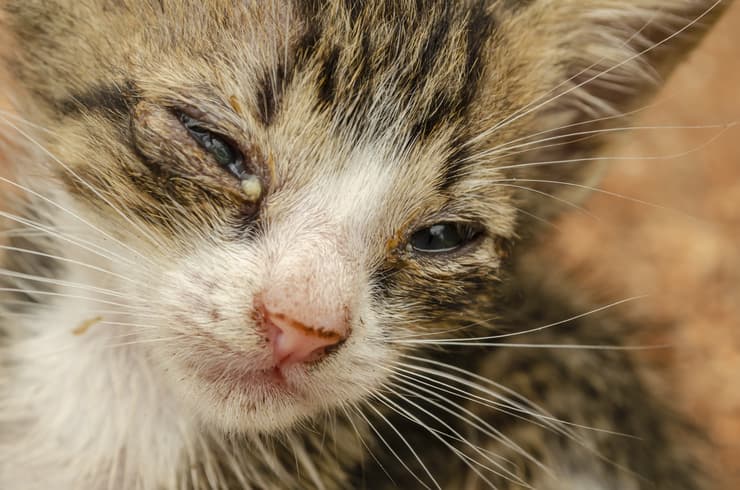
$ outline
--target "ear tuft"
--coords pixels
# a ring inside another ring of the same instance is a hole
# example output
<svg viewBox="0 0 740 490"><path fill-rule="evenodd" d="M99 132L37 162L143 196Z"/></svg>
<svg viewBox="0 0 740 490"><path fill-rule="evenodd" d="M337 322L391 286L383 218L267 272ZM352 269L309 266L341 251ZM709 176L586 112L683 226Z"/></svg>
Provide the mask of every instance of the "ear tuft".
<svg viewBox="0 0 740 490"><path fill-rule="evenodd" d="M634 2L608 0L582 3L591 7L580 15L581 28L564 37L563 48L574 54L569 59L567 76L574 95L569 101L577 108L594 117L620 113L629 109L648 97L686 56L718 17L728 2L721 0L645 0Z"/></svg>
<svg viewBox="0 0 740 490"><path fill-rule="evenodd" d="M540 217L547 219L569 205L562 201L579 202L587 193L585 189L598 183L604 162L594 158L615 128L627 126L630 112L647 100L700 40L729 2L721 0L641 0L626 2L619 0L567 0L562 2L540 2L531 6L529 25L546 22L547 40L557 45L546 53L557 61L551 69L558 71L560 79L555 81L555 87L534 103L531 119L533 141L548 139L548 144L533 144L529 147L538 149L520 153L518 159L523 165L513 165L507 173L513 177L527 180L536 191L551 195L555 199L527 192L521 198L523 207Z"/></svg>

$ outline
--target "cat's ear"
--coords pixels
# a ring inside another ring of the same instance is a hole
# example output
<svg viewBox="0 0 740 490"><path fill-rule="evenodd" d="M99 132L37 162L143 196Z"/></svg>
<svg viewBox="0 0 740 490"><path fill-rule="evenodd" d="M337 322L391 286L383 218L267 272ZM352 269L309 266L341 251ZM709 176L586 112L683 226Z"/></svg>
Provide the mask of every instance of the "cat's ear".
<svg viewBox="0 0 740 490"><path fill-rule="evenodd" d="M609 137L619 132L608 129L627 126L629 112L644 105L680 61L684 59L730 2L719 0L531 0L527 2L499 2L503 4L518 4L514 11L504 12L502 43L513 36L510 49L518 58L518 70L525 70L513 88L528 87L537 93L525 106L512 110L498 125L498 131L522 122L532 139L519 141L514 151L516 160L507 173L513 177L529 180L529 184L521 184L555 196L555 199L542 198L542 194L528 192L522 198L533 213L546 218L562 208L562 200L577 201L585 194L583 186L595 185L601 172L599 161L589 161ZM546 183L542 181L566 182L573 185Z"/></svg>

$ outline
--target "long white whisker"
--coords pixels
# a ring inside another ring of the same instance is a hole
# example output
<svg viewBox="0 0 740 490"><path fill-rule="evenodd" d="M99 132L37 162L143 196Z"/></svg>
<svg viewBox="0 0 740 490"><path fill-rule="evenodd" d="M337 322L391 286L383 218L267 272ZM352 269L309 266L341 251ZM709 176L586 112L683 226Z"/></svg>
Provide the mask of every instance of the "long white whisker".
<svg viewBox="0 0 740 490"><path fill-rule="evenodd" d="M10 246L0 245L0 250L3 250L32 255L33 255L76 265L112 276L122 280L142 286L146 286L139 281L133 279L100 267L80 261L38 251L34 250Z"/></svg>
<svg viewBox="0 0 740 490"><path fill-rule="evenodd" d="M133 298L133 296L118 291L94 286L86 284L55 279L46 277L18 272L5 269L0 269L0 277L7 277L29 281L55 285L95 292L108 296L119 298Z"/></svg>
<svg viewBox="0 0 740 490"><path fill-rule="evenodd" d="M348 410L346 404L342 403L340 407L344 414L346 419L352 427L360 443L368 452L371 457L376 463L381 470L396 487L398 486L385 467L380 461L366 442ZM353 403L350 403L349 406L353 411L357 412L361 410L360 408ZM361 461L362 468L364 472L364 463Z"/></svg>
<svg viewBox="0 0 740 490"><path fill-rule="evenodd" d="M523 343L503 343L481 342L449 341L441 341L437 342L430 340L410 340L408 341L388 341L392 343L407 344L427 344L432 345L455 346L495 347L544 349L583 350L624 351L640 351L666 349L673 348L673 344L636 345L634 346L610 345L588 344L545 344Z"/></svg>
<svg viewBox="0 0 740 490"><path fill-rule="evenodd" d="M176 340L181 339L181 336L174 336L172 337L167 337L152 339L143 339L135 341L121 343L115 344L109 344L101 346L102 349L113 349L127 346L149 344L172 341Z"/></svg>
<svg viewBox="0 0 740 490"><path fill-rule="evenodd" d="M440 431L434 429L426 424L416 416L387 397L380 393L375 393L374 397L389 408L394 410L401 415L425 429L433 436L460 458L463 463L467 466L490 487L496 489L497 487L476 468L476 465L480 466L489 471L495 472L483 464L473 459L451 444L441 435ZM408 398L394 391L394 395L425 413L442 424L445 425L455 434L454 430L438 418L409 400ZM489 458L478 448L460 435L456 434L453 438L459 442L467 443L474 451L482 453L484 458Z"/></svg>
<svg viewBox="0 0 740 490"><path fill-rule="evenodd" d="M48 134L53 135L57 135L57 133L47 128L37 124L15 113L8 111L0 109L0 113L3 117L8 119L12 119L28 126L41 131ZM1 117L0 122L3 122Z"/></svg>
<svg viewBox="0 0 740 490"><path fill-rule="evenodd" d="M145 256L135 249L114 237L74 212L43 195L27 187L17 183L9 179L0 176L0 181L17 188L40 199L58 209L68 214L77 220L86 225L106 238L120 245L140 257L145 258Z"/></svg>
<svg viewBox="0 0 740 490"><path fill-rule="evenodd" d="M3 122L14 129L56 162L79 182L90 190L135 229L145 237L152 241L153 244L161 247L163 245L155 240L148 234L147 234L123 212L109 201L100 191L83 179L70 167L53 154L34 138L29 134L10 121L4 120ZM139 257L148 262L153 264L150 258L134 248L110 235L83 218L51 200L33 191L6 179L2 179L12 185L16 186L27 191L40 198L84 223L100 233L107 238L119 244Z"/></svg>
<svg viewBox="0 0 740 490"><path fill-rule="evenodd" d="M544 196L569 207L573 208L598 221L602 220L584 207L568 200L540 190L529 187L506 183L502 183L503 179L500 180L491 181L491 183L501 187L508 187L523 190ZM511 179L512 181L516 181L516 179ZM520 209L519 211L524 211Z"/></svg>
<svg viewBox="0 0 740 490"><path fill-rule="evenodd" d="M673 208L637 198L609 191L595 187L576 183L552 180L536 179L523 179L513 178L511 179L504 179L496 181L492 181L492 183L509 182L507 181L538 183L564 186L587 190L600 194L633 203L642 205L663 211L674 213L693 220L700 220L695 216L691 215ZM534 190L530 188L522 187L525 189Z"/></svg>
<svg viewBox="0 0 740 490"><path fill-rule="evenodd" d="M627 438L640 440L640 437L630 434L576 423L560 419L533 411L519 408L516 403L503 397L507 402L505 403L494 401L459 388L432 377L418 372L413 372L406 369L395 374L409 379L413 379L415 383L420 383L433 389L441 391L502 412L508 415L534 424L545 429L552 430L575 439L576 434L571 431L564 431L551 424L544 423L540 421L549 421L559 425ZM475 383L469 382L465 386L476 387L479 391L483 387ZM527 415L537 420L532 420L522 416ZM402 367L407 366L402 363L395 363Z"/></svg>
<svg viewBox="0 0 740 490"><path fill-rule="evenodd" d="M447 372L436 369L405 363L400 364L407 368L423 372L433 376L438 376L456 382L474 389L500 400L502 400L510 406L530 415L536 418L540 415L545 415L550 419L557 422L564 422L551 414L541 406L502 384L480 375L460 367L431 359L405 354L402 357L452 371L472 379L508 394L514 398L518 399L521 403L519 403L512 399L504 396L497 392L493 391L478 383ZM527 406L531 407L535 411L527 410Z"/></svg>
<svg viewBox="0 0 740 490"><path fill-rule="evenodd" d="M440 366L442 366L454 371L462 373L496 387L506 392L523 401L530 406L547 415L547 412L536 404L510 389L500 384L476 374L458 367L429 359L419 358L415 356L404 355L403 357L410 358ZM585 440L566 428L551 426L557 431L567 436L579 445L602 460L625 472L641 477L629 469L606 457ZM498 398L500 395L481 386L463 379L455 379L459 383L482 391ZM457 378L443 371L431 370L432 374L446 378ZM565 421L560 421L548 414L550 417L537 417L546 423L550 420L556 421L562 424ZM409 365L404 365L409 368L427 370L419 366ZM611 435L619 435L639 439L639 437L631 436L627 434L614 433ZM582 428L589 429L589 427L580 427ZM567 424L577 426L576 424ZM509 402L514 403L510 399Z"/></svg>
<svg viewBox="0 0 740 490"><path fill-rule="evenodd" d="M497 151L511 144L516 144L529 139L566 129L589 125L616 119L623 119L648 110L659 105L657 102L652 104L646 105L633 110L617 114L609 115L576 122L543 130L523 136L505 142L484 151ZM467 161L468 159L463 160Z"/></svg>
<svg viewBox="0 0 740 490"><path fill-rule="evenodd" d="M314 484L318 490L326 490L326 486L323 481L318 470L308 454L303 444L299 443L293 439L291 446L295 449L298 460L308 473L310 479Z"/></svg>
<svg viewBox="0 0 740 490"><path fill-rule="evenodd" d="M726 130L734 126L735 122L730 123L706 125L663 125L641 126L629 126L613 128L606 128L593 130L573 132L565 134L561 134L528 142L511 145L500 145L496 147L467 157L462 161L471 161L490 158L491 156L503 153L507 156L511 156L529 151L572 143L568 141L554 145L541 146L534 146L540 144L574 137L589 136L594 136L604 134L643 130L663 130L716 129ZM514 152L510 151L521 148L525 150Z"/></svg>
<svg viewBox="0 0 740 490"><path fill-rule="evenodd" d="M734 122L727 125L720 131L708 139L698 146L682 152L672 154L664 155L632 156L620 156L612 157L606 156L565 159L547 161L527 162L498 167L498 170L505 170L554 165L560 165L592 162L607 161L637 161L668 160L677 159L700 151L713 143L721 137L730 129L738 124Z"/></svg>
<svg viewBox="0 0 740 490"><path fill-rule="evenodd" d="M442 382L433 378L436 377L455 382L491 397L498 402L470 393L469 396L485 405L491 404L494 408L517 418L525 420L541 427L550 429L575 440L579 441L577 434L565 427L560 427L566 422L552 416L536 405L518 395L517 396L534 409L529 409L524 405L515 401L476 382L439 370L403 363L395 363L399 366L412 372L416 371L418 376L423 377L431 382L442 384ZM499 384L486 379L491 386L498 388ZM526 414L536 420L531 420L521 417ZM449 388L453 387L445 383Z"/></svg>
<svg viewBox="0 0 740 490"><path fill-rule="evenodd" d="M428 339L434 342L439 341L466 341L475 342L483 340L491 340L514 337L538 332L556 327L577 320L587 317L594 314L608 310L627 303L647 298L651 295L639 295L613 302L608 304L568 318L541 326L511 333L501 334L490 336L462 338L438 339Z"/></svg>
<svg viewBox="0 0 740 490"><path fill-rule="evenodd" d="M37 315L39 310L51 310L58 307L55 305L49 305L43 304L30 300L0 300L0 305L8 307L11 306L18 306L33 309L33 311L19 312L3 311L3 315L24 316L32 317ZM134 313L137 317L148 318L165 318L165 316L156 314L137 311L111 310L94 309L86 311L92 316L106 316L110 315L117 316L130 316Z"/></svg>
<svg viewBox="0 0 740 490"><path fill-rule="evenodd" d="M134 262L119 255L96 244L80 238L72 238L61 232L56 231L52 228L31 220L2 211L0 211L0 217L19 223L39 231L64 242L68 243L106 259L114 262L118 261L130 265L134 265Z"/></svg>
<svg viewBox="0 0 740 490"><path fill-rule="evenodd" d="M723 0L716 0L712 5L705 10L699 15L681 28L673 32L665 38L617 63L558 94L543 101L530 108L525 108L525 111L505 119L501 122L478 136L470 140L469 144L473 144L493 133L511 124L521 118L580 88L649 53L682 34L700 21L721 4Z"/></svg>
<svg viewBox="0 0 740 490"><path fill-rule="evenodd" d="M550 475L554 476L554 473L550 469L527 453L524 449L517 445L511 440L495 429L481 418L463 406L451 400L442 397L439 393L429 389L421 387L407 380L401 379L397 381L407 386L394 385L413 397L418 395L415 390L419 390L440 400L450 405L452 408L445 406L434 400L428 398L424 398L425 402L430 404L460 420L475 429L497 441L501 442L508 448L520 454L536 464ZM488 460L496 467L500 469L503 473L493 472L503 478L516 484L528 487L527 483L522 480L515 474L496 461ZM512 462L506 459L497 454L496 456L510 463Z"/></svg>
<svg viewBox="0 0 740 490"><path fill-rule="evenodd" d="M72 299L76 299L95 302L123 308L133 311L144 307L138 307L128 304L124 304L93 297L68 294L49 291L36 290L19 288L0 288L0 292L22 293L30 296L37 295L45 296L60 297Z"/></svg>
<svg viewBox="0 0 740 490"><path fill-rule="evenodd" d="M424 488L429 489L432 488L417 475L411 469L395 450L375 427L367 416L366 416L360 411L357 413L363 418L370 428L376 435L379 439L388 449L391 453L399 462L407 472L413 476ZM402 440L413 454L417 455L413 448L408 443L404 437ZM384 421L386 421L395 433L398 434L397 429L384 417ZM433 477L431 477L434 482L437 489L441 490L441 488ZM371 404L367 404L371 409L378 412ZM425 466L421 463L425 470L428 471Z"/></svg>

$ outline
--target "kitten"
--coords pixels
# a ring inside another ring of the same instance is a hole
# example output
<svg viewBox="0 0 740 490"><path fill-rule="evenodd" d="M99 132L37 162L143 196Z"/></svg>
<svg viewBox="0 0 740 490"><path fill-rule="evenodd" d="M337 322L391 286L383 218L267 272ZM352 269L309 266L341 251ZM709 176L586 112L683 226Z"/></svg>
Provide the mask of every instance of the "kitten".
<svg viewBox="0 0 740 490"><path fill-rule="evenodd" d="M3 22L15 45L5 60L16 82L21 118L4 115L6 130L27 143L15 156L18 213L0 213L9 224L0 291L0 488L12 489L420 488L695 489L708 485L689 448L698 436L646 388L623 340L631 326L583 304L528 253L543 221L551 220L598 178L597 151L603 140L679 61L729 2L701 0L467 0L265 1L121 0L6 0Z"/></svg>

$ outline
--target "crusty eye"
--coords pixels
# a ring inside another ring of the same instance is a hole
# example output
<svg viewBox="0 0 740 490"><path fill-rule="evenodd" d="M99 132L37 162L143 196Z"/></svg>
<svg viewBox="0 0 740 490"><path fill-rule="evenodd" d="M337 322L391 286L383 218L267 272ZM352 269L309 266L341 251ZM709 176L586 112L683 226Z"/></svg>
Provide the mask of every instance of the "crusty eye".
<svg viewBox="0 0 740 490"><path fill-rule="evenodd" d="M244 164L244 158L240 151L228 142L226 138L215 133L205 128L203 123L183 113L179 113L179 119L190 135L203 149L210 153L218 165L227 170L239 179L244 179L247 174Z"/></svg>
<svg viewBox="0 0 740 490"><path fill-rule="evenodd" d="M412 235L408 243L408 247L411 251L428 254L437 254L454 252L477 239L481 234L480 228L471 224L461 223L447 222L435 224L429 227L418 230Z"/></svg>

